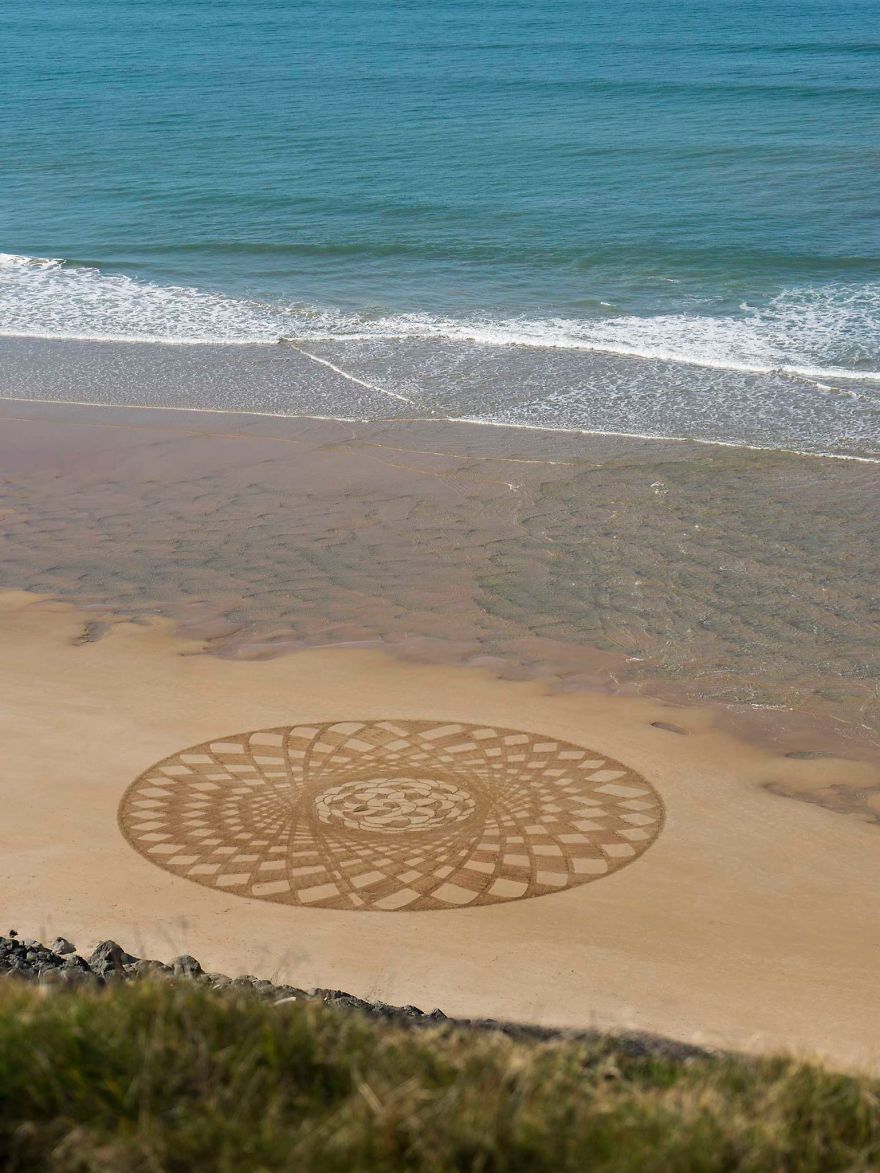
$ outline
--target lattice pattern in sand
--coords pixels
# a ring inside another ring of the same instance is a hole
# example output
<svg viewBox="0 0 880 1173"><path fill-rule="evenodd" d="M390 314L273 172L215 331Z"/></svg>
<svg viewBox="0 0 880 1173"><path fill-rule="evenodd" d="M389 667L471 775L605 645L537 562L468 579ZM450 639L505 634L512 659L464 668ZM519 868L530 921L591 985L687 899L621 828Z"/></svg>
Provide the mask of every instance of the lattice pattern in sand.
<svg viewBox="0 0 880 1173"><path fill-rule="evenodd" d="M605 876L633 861L651 845L663 825L663 804L655 788L631 770L605 756L549 736L485 726L410 720L371 720L282 727L225 737L181 751L145 772L126 792L120 808L120 826L132 846L149 860L175 874L228 893L303 906L351 910L419 911L491 904L549 894Z"/></svg>

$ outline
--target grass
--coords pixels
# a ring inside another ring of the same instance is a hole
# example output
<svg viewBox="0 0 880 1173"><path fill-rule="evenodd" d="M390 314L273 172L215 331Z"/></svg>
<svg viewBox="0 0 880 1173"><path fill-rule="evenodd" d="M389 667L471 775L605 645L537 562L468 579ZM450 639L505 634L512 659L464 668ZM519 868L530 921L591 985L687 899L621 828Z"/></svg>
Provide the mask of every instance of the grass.
<svg viewBox="0 0 880 1173"><path fill-rule="evenodd" d="M9 1170L120 1173L205 1170L242 1173L265 1170L378 1171L634 1171L705 1170L859 1171L880 1168L880 1083L782 1059L632 1057L611 1039L538 1041L452 1027L417 1029L311 1003L274 1006L253 997L218 994L194 985L142 982L95 993L47 992L30 985L2 981L0 988L0 1167Z"/></svg>

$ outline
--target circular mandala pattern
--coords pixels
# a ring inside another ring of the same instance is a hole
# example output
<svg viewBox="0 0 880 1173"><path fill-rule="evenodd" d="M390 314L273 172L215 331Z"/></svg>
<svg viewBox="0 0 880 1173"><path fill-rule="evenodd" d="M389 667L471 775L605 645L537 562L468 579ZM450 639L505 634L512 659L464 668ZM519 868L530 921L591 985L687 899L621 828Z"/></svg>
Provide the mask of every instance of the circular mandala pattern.
<svg viewBox="0 0 880 1173"><path fill-rule="evenodd" d="M351 828L383 832L416 832L466 819L475 809L475 802L469 793L452 784L438 780L420 781L409 777L390 780L380 779L347 783L323 792L315 801L315 809L319 818L326 823L337 823Z"/></svg>
<svg viewBox="0 0 880 1173"><path fill-rule="evenodd" d="M662 829L664 805L654 787L627 767L577 745L541 735L493 727L431 721L383 720L283 727L230 736L184 750L149 769L130 786L120 805L120 826L131 845L147 859L173 873L221 891L283 903L348 910L420 911L492 904L548 894L600 878L632 862L648 848Z"/></svg>

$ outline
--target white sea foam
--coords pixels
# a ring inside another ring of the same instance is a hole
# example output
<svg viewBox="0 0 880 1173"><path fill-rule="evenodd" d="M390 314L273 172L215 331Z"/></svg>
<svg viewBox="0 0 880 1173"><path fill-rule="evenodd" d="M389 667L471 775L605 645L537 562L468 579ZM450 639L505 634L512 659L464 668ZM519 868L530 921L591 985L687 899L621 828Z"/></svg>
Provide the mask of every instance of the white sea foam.
<svg viewBox="0 0 880 1173"><path fill-rule="evenodd" d="M601 351L644 358L757 373L782 372L817 377L880 379L877 343L880 338L880 284L870 286L786 291L761 307L742 306L740 315L681 314L649 316L631 315L579 320L566 318L451 321L424 315L398 315L375 323L362 336L446 338L490 345L515 345L555 349Z"/></svg>
<svg viewBox="0 0 880 1173"><path fill-rule="evenodd" d="M125 275L103 273L95 268L66 264L56 259L26 257L0 253L0 334L55 338L182 343L237 343L274 342L293 321L263 305L187 287L165 286L134 280Z"/></svg>
<svg viewBox="0 0 880 1173"><path fill-rule="evenodd" d="M743 305L737 315L685 313L654 316L623 315L596 319L471 317L456 319L421 313L366 317L302 305L284 305L232 297L184 286L164 286L53 259L0 254L0 335L170 343L252 344L273 343L284 337L302 343L336 340L442 340L493 346L598 351L740 371L793 373L815 378L880 379L877 340L880 336L880 284L787 290L762 306Z"/></svg>

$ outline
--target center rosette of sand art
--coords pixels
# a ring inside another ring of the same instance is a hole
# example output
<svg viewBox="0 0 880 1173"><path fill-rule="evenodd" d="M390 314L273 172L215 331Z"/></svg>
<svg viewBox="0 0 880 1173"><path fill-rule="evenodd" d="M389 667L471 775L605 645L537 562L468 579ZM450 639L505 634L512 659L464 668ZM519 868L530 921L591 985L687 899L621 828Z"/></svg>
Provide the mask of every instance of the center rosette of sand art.
<svg viewBox="0 0 880 1173"><path fill-rule="evenodd" d="M663 804L655 789L632 770L591 750L544 735L478 725L432 721L374 720L280 727L225 737L180 751L146 771L127 790L120 807L120 826L129 843L146 859L179 876L228 893L289 904L345 910L422 911L491 904L550 894L609 875L642 855L663 828Z"/></svg>

